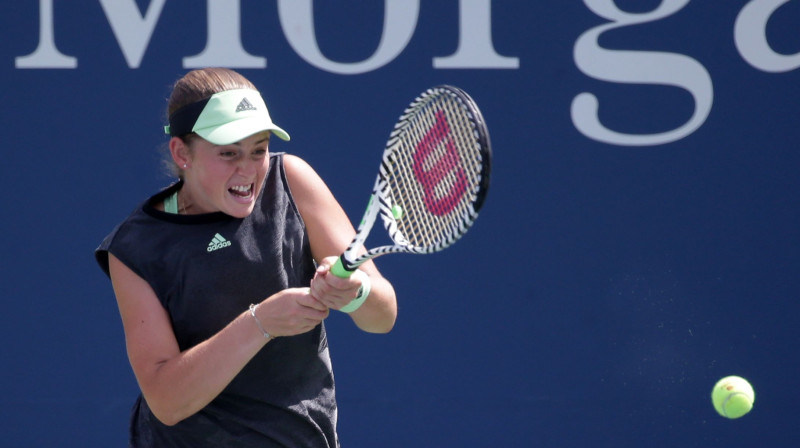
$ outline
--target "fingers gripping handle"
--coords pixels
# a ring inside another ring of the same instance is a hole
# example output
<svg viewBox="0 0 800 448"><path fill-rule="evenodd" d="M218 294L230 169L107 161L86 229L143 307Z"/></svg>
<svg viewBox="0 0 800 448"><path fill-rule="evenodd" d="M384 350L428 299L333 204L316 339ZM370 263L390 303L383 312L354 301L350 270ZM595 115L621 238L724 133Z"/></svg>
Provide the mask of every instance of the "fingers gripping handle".
<svg viewBox="0 0 800 448"><path fill-rule="evenodd" d="M369 295L371 290L371 282L369 276L361 271L361 279L362 283L357 295L350 303L339 309L339 311L346 313L352 313L361 307ZM330 272L341 278L350 278L357 269L355 266L353 270L349 270L345 267L346 259L344 262L342 257L340 256L331 268Z"/></svg>

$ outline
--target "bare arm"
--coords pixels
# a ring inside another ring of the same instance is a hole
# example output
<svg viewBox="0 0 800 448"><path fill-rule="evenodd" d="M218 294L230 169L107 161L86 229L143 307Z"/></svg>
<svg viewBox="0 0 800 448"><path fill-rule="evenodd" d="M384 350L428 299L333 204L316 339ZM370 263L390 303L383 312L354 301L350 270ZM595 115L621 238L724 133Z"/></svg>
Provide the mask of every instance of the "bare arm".
<svg viewBox="0 0 800 448"><path fill-rule="evenodd" d="M355 231L348 217L318 174L303 159L286 154L284 161L287 177L293 196L308 230L312 253L319 266L312 284L313 293L323 304L335 309L339 309L355 297L361 283L357 276L346 279L339 278L328 271L338 255L342 253L355 235ZM365 303L357 310L349 315L358 327L365 331L379 333L389 332L394 325L397 315L397 306L395 292L390 282L382 276L372 261L368 261L359 268L369 276L372 284L372 289Z"/></svg>
<svg viewBox="0 0 800 448"><path fill-rule="evenodd" d="M185 351L180 351L168 316L149 284L111 254L109 260L111 277L123 324L129 360L143 394L154 415L165 424L173 425L202 409L222 391L256 353L268 342L247 309L222 330L207 340ZM266 299L257 307L257 313L266 330L274 336L300 334L314 328L329 312L310 295L306 287L281 291Z"/></svg>

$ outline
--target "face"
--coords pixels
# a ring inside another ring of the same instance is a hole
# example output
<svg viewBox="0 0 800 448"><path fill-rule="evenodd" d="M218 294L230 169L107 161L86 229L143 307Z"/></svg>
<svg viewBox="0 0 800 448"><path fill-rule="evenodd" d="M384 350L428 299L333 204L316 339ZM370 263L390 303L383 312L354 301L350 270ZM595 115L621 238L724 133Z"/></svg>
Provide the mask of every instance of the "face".
<svg viewBox="0 0 800 448"><path fill-rule="evenodd" d="M176 161L181 167L185 162L184 175L184 186L180 197L187 213L194 214L216 212L220 211L234 217L242 218L247 216L252 212L266 175L269 163L268 148L270 133L266 131L251 136L231 145L215 145L201 138L192 139L189 147L184 147L184 151L177 151ZM181 156L186 160L177 160Z"/></svg>

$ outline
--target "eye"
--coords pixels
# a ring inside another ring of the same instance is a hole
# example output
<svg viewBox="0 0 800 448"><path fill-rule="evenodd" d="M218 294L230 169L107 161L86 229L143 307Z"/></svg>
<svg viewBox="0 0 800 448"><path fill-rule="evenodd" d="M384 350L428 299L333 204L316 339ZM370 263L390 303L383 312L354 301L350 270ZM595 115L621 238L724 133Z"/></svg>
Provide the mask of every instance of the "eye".
<svg viewBox="0 0 800 448"><path fill-rule="evenodd" d="M260 159L264 158L268 154L268 150L266 146L261 146L263 147L256 147L251 150L251 157L255 159Z"/></svg>

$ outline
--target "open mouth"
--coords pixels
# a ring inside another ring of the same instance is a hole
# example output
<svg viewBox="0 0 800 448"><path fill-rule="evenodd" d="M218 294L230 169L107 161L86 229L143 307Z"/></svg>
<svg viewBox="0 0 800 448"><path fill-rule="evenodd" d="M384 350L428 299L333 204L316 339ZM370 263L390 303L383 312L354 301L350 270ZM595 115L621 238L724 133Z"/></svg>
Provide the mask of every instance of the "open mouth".
<svg viewBox="0 0 800 448"><path fill-rule="evenodd" d="M240 185L234 186L228 189L229 193L238 198L246 199L252 197L254 185L252 183L247 185Z"/></svg>

